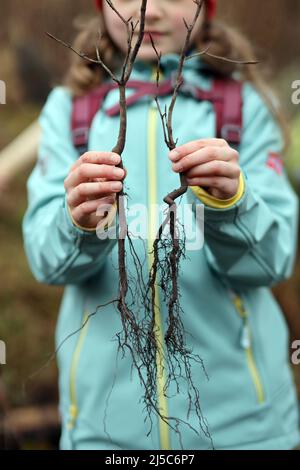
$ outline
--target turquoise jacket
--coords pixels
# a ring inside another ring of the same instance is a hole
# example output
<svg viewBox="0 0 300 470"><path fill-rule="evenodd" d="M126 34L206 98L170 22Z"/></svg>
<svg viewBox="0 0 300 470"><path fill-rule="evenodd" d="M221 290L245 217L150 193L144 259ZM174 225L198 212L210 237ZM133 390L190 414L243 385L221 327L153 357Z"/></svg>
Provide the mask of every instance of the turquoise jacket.
<svg viewBox="0 0 300 470"><path fill-rule="evenodd" d="M187 345L203 359L209 381L197 363L192 365L193 380L200 393L201 406L215 449L291 449L300 442L296 394L288 359L288 331L283 315L269 288L292 274L295 259L298 203L284 172L277 172L267 164L269 152L282 152L281 134L262 99L250 84L243 85L243 108L244 126L239 150L243 184L239 196L224 204L191 187L180 203L190 204L191 214L198 215L198 208L204 208L204 246L197 249L188 246L186 259L182 261L180 276L181 301ZM78 155L72 144L70 121L72 103L70 91L59 86L52 91L40 117L42 132L38 162L28 181L29 205L23 224L25 247L31 268L37 280L46 284L66 285L59 315L56 336L57 347L63 343L58 352L60 403L62 422L61 449L181 449L178 435L156 416L149 436L150 425L141 399L143 391L128 354L124 357L117 355L118 345L116 335L122 328L119 313L113 304L102 308L86 322L88 317L98 306L118 297L117 244L113 237L99 238L95 232L87 232L74 225L68 212L63 182ZM178 175L172 171L157 109L151 97L147 96L128 109L128 133L123 158L127 169L126 188L129 198L129 206L137 203L149 209L148 248L149 252L155 216L154 204L160 204L166 194L178 186ZM179 94L174 113L174 136L180 144L215 135L215 115L211 104ZM118 103L118 90L112 90L93 121L89 139L89 150L111 151L116 142L119 118L106 116L105 110ZM173 388L166 398L162 392L165 376L160 373L157 385L161 412L187 421L187 401L184 383L178 394ZM195 58L187 62L184 72L185 80L208 90L212 82L202 62ZM212 443L201 431L197 434L187 426L181 425L183 449L210 449ZM131 78L149 81L153 75L152 65L137 61ZM178 66L178 57L175 53L162 57L162 66L166 79ZM161 336L165 330L167 310L159 295L158 324ZM141 257L145 256L144 240L136 239L133 244ZM197 416L191 411L188 422L198 430ZM170 96L160 98L162 108L170 103ZM132 258L128 256L128 269L132 270ZM115 228L110 226L107 235Z"/></svg>

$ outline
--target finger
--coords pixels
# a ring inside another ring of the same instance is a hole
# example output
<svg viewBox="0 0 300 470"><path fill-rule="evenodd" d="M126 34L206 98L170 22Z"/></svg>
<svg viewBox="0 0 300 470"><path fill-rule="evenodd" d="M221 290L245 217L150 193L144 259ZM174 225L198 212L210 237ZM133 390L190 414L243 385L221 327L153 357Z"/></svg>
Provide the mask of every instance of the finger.
<svg viewBox="0 0 300 470"><path fill-rule="evenodd" d="M102 198L103 203L107 204L108 205L112 205L116 203L116 194L112 194L114 195L109 195L105 197Z"/></svg>
<svg viewBox="0 0 300 470"><path fill-rule="evenodd" d="M217 160L230 161L232 158L232 150L228 147L226 148L207 146L203 148L180 159L179 161L172 164L172 168L174 172L180 173L185 172L197 165L201 165L207 162Z"/></svg>
<svg viewBox="0 0 300 470"><path fill-rule="evenodd" d="M101 199L99 199L87 201L81 204L72 210L72 217L76 220L82 220L86 217L92 214L97 212L98 209L103 203L102 197Z"/></svg>
<svg viewBox="0 0 300 470"><path fill-rule="evenodd" d="M106 182L88 183L83 183L77 186L70 191L67 196L67 202L70 207L75 207L86 201L88 199L98 199L101 197L106 197L112 194L120 192L123 186L121 182L112 181Z"/></svg>
<svg viewBox="0 0 300 470"><path fill-rule="evenodd" d="M123 169L108 165L102 164L101 165L89 163L83 163L75 170L69 174L65 181L65 188L68 189L77 186L81 183L88 181L90 179L99 178L103 178L111 180L120 180L124 178L125 174Z"/></svg>
<svg viewBox="0 0 300 470"><path fill-rule="evenodd" d="M188 178L187 181L188 186L197 186L204 187L213 188L217 189L221 191L225 194L228 194L228 198L237 193L237 185L236 181L225 177L200 177L198 178Z"/></svg>
<svg viewBox="0 0 300 470"><path fill-rule="evenodd" d="M226 162L218 160L213 160L215 161L208 162L194 167L187 171L184 175L188 178L192 178L204 176L223 176L229 178L238 178L240 174L240 168L236 165L230 162Z"/></svg>
<svg viewBox="0 0 300 470"><path fill-rule="evenodd" d="M112 211L116 214L117 210L116 200L112 200L109 198L103 198L102 201L101 205L98 206L96 213L96 215L101 217L103 218L107 217L108 213Z"/></svg>
<svg viewBox="0 0 300 470"><path fill-rule="evenodd" d="M107 214L113 207L117 210L116 203L116 195L111 196L111 195L100 199L102 200L101 201L101 205L98 206L96 213L97 216L100 216L105 217Z"/></svg>
<svg viewBox="0 0 300 470"><path fill-rule="evenodd" d="M196 151L208 146L221 147L229 147L228 143L223 139L219 139L213 138L211 139L201 139L193 141L187 143L177 147L169 153L169 158L174 162L179 160L183 157L189 154L196 152Z"/></svg>
<svg viewBox="0 0 300 470"><path fill-rule="evenodd" d="M118 154L111 152L102 152L90 151L85 153L74 163L70 169L70 171L74 171L77 167L84 163L91 163L111 165L117 165L121 162L121 158Z"/></svg>
<svg viewBox="0 0 300 470"><path fill-rule="evenodd" d="M97 182L106 181L106 179L104 178L95 178L93 179L88 180L91 182ZM124 167L123 169L125 173L124 178L121 179L122 181L125 180L126 176L127 178L127 173L128 173L126 168Z"/></svg>

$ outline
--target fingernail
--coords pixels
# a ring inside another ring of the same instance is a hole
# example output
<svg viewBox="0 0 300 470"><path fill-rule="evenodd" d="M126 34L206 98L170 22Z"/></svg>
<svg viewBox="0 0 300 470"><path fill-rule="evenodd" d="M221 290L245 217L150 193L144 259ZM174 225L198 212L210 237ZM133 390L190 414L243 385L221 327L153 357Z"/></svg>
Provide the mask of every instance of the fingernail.
<svg viewBox="0 0 300 470"><path fill-rule="evenodd" d="M122 188L122 183L120 182L115 182L111 183L111 190L114 191L120 191Z"/></svg>
<svg viewBox="0 0 300 470"><path fill-rule="evenodd" d="M119 155L117 154L112 154L112 162L116 164L120 163L121 159Z"/></svg>
<svg viewBox="0 0 300 470"><path fill-rule="evenodd" d="M183 166L180 164L175 164L173 165L173 169L175 172L179 172L179 173L183 171Z"/></svg>
<svg viewBox="0 0 300 470"><path fill-rule="evenodd" d="M124 170L120 168L114 168L113 173L114 176L120 178L122 178L124 175Z"/></svg>
<svg viewBox="0 0 300 470"><path fill-rule="evenodd" d="M175 161L179 159L180 155L180 153L176 150L172 150L169 155L169 158L173 161Z"/></svg>

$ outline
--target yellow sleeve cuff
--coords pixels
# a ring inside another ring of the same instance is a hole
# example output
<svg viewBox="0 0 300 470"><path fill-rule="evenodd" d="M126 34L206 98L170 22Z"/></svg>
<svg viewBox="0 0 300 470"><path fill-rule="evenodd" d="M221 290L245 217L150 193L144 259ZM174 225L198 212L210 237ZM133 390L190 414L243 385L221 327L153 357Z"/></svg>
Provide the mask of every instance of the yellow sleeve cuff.
<svg viewBox="0 0 300 470"><path fill-rule="evenodd" d="M228 199L223 200L215 197L211 195L206 191L202 188L198 186L192 186L190 187L193 192L197 198L207 206L212 208L219 209L226 209L230 208L236 204L242 197L244 193L245 189L245 182L243 173L241 172L239 180L239 186L236 195Z"/></svg>
<svg viewBox="0 0 300 470"><path fill-rule="evenodd" d="M83 231L88 232L92 232L96 233L97 230L100 230L109 228L115 218L117 210L117 205L118 204L114 203L111 209L108 213L106 217L101 220L95 228L92 228L84 227L80 225L74 220L69 207L68 205L68 211L73 224L75 226Z"/></svg>

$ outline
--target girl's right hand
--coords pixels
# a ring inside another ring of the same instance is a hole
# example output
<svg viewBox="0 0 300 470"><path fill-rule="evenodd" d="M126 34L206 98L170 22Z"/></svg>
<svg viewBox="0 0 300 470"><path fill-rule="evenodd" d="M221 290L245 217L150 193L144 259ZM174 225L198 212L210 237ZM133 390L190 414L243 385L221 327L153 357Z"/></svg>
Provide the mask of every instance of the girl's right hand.
<svg viewBox="0 0 300 470"><path fill-rule="evenodd" d="M122 182L126 175L126 171L115 166L121 163L121 157L117 154L109 152L99 152L91 151L82 155L71 168L69 173L64 182L64 186L67 194L67 201L70 213L74 223L81 227L94 230L104 217L104 212L107 211L107 205L113 205L116 201L116 194L122 190L123 186Z"/></svg>

